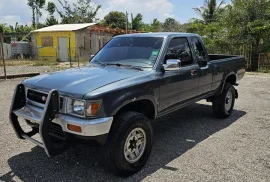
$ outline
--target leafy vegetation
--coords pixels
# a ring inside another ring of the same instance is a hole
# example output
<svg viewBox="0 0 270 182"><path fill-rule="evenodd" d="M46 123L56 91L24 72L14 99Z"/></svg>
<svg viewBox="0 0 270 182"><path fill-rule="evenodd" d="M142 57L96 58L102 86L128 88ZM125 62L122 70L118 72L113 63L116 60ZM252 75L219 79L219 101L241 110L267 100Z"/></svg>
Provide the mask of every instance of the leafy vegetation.
<svg viewBox="0 0 270 182"><path fill-rule="evenodd" d="M102 20L102 24L104 24L104 25L109 27L114 28L126 29L126 17L125 13L121 12L113 11L111 12L107 15L105 16L103 22Z"/></svg>
<svg viewBox="0 0 270 182"><path fill-rule="evenodd" d="M105 16L103 20L98 20L97 14L101 7L101 5L93 3L91 0L78 0L71 4L66 0L58 0L57 4L50 2L47 3L46 9L49 15L44 23L36 24L39 22L35 19L43 15L40 10L44 8L46 0L28 0L28 4L32 11L32 26L26 25L20 25L17 23L13 26L4 24L0 24L0 29L3 29L4 33L8 33L29 32L38 26L39 27L48 26L60 23L85 23L98 22L102 25L113 28L128 29L149 32L159 32L163 31L170 32L187 32L200 34L203 38L204 42L210 53L220 53L248 55L249 59L254 62L253 69L257 70L256 63L260 53L266 53L270 52L270 0L232 0L226 4L224 0L202 0L202 6L193 8L194 14L197 13L198 17L191 19L188 23L180 24L175 18L168 18L162 22L156 18L150 23L145 23L143 14L140 13L133 16L132 12L122 12L112 11ZM58 21L54 15L55 11L61 16ZM130 15L129 22L126 22L128 13Z"/></svg>
<svg viewBox="0 0 270 182"><path fill-rule="evenodd" d="M62 20L61 19L61 23L65 24L76 23L91 23L97 21L98 19L96 18L98 11L101 7L101 5L94 5L91 0L77 0L77 2L72 4L72 6L66 1L68 0L58 0L59 4L60 2L61 7L64 11L57 9L57 11L59 14Z"/></svg>
<svg viewBox="0 0 270 182"><path fill-rule="evenodd" d="M45 4L45 0L28 0L27 6L28 5L32 10L32 26L34 26L35 28L36 24L38 29L39 27L39 17L41 17L42 16L41 9L43 9Z"/></svg>
<svg viewBox="0 0 270 182"><path fill-rule="evenodd" d="M47 10L49 14L49 16L46 20L45 24L47 25L45 26L49 26L53 25L58 24L58 22L56 18L55 19L54 14L56 9L56 5L52 2L48 2L47 7L46 11Z"/></svg>

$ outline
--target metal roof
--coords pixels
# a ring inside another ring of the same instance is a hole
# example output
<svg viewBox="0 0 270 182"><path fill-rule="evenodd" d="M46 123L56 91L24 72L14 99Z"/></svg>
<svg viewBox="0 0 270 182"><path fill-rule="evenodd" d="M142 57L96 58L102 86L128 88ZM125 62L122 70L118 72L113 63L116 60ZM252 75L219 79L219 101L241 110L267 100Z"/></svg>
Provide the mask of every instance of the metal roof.
<svg viewBox="0 0 270 182"><path fill-rule="evenodd" d="M55 25L39 29L33 31L31 31L35 33L36 32L47 32L64 31L74 31L89 27L97 24L95 23L82 23L80 24L63 24Z"/></svg>
<svg viewBox="0 0 270 182"><path fill-rule="evenodd" d="M199 36L196 34L190 33L174 32L153 32L155 33L150 32L148 33L139 33L129 34L119 35L115 37L164 37L164 38L175 35L180 36Z"/></svg>

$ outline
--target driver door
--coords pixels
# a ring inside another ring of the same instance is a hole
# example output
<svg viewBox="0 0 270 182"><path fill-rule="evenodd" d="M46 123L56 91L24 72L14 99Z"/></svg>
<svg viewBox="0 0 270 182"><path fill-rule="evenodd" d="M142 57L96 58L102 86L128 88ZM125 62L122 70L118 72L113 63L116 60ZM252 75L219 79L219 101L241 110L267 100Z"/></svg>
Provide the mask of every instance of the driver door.
<svg viewBox="0 0 270 182"><path fill-rule="evenodd" d="M177 70L171 71L167 71L163 74L160 90L159 111L163 111L168 109L173 108L190 101L197 96L198 88L198 84L199 78L198 76L199 66L194 62L188 40L184 37L173 37L170 41L164 61L165 64L168 59L177 59L181 61L181 68Z"/></svg>

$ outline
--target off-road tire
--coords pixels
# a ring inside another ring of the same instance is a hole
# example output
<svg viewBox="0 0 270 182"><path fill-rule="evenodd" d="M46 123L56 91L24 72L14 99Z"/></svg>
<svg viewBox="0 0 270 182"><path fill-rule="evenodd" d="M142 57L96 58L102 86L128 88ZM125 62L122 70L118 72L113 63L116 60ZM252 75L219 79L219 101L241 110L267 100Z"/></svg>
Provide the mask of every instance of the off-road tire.
<svg viewBox="0 0 270 182"><path fill-rule="evenodd" d="M213 99L213 103L212 105L213 111L216 117L221 118L228 118L232 113L234 107L235 99L235 90L233 86L229 83L225 83L225 85L223 91L220 95L214 97ZM227 94L231 95L231 105L229 109L226 109L226 105L228 101Z"/></svg>
<svg viewBox="0 0 270 182"><path fill-rule="evenodd" d="M105 156L103 162L104 167L112 171L117 175L122 176L128 176L133 174L137 172L144 166L148 159L151 152L152 147L152 143L153 133L151 124L148 118L142 114L135 112L130 111L124 112L118 114L115 118L105 146ZM141 157L137 162L133 163L129 163L126 159L124 153L124 149L126 140L131 131L136 128L140 128L143 129L146 135L146 143L144 151Z"/></svg>

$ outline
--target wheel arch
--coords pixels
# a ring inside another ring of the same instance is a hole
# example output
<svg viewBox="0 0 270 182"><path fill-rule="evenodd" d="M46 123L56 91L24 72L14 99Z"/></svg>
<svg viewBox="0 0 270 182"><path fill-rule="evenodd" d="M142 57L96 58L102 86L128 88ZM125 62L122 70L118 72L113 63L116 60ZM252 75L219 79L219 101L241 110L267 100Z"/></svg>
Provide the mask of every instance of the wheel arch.
<svg viewBox="0 0 270 182"><path fill-rule="evenodd" d="M112 115L116 115L121 112L128 111L133 111L138 112L144 114L147 118L151 119L155 119L157 115L157 109L156 102L154 98L149 96L146 96L142 97L138 98L140 99L136 99L135 97L130 101L126 101L118 107L113 111Z"/></svg>
<svg viewBox="0 0 270 182"><path fill-rule="evenodd" d="M233 85L238 85L236 84L237 80L237 76L236 73L232 72L231 72L225 76L224 77L224 78L217 92L218 95L222 93L224 89L225 84L228 83L232 84Z"/></svg>

